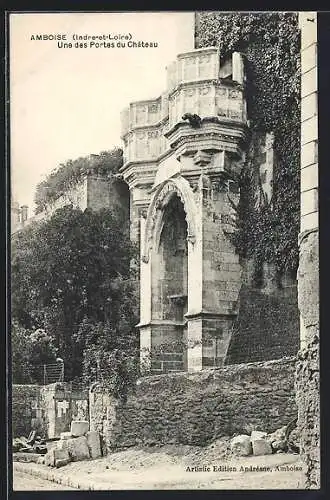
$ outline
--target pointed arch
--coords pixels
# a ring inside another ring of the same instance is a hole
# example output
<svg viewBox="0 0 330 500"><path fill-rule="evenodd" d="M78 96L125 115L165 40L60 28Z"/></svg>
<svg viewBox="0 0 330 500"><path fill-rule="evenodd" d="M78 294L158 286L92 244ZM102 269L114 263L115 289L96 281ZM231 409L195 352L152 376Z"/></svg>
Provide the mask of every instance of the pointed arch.
<svg viewBox="0 0 330 500"><path fill-rule="evenodd" d="M188 231L187 240L194 244L196 240L196 220L197 208L194 200L193 193L188 181L180 176L164 181L157 189L154 194L148 209L144 236L141 255L144 262L148 263L150 250L158 248L160 236L163 224L164 209L172 197L177 195L183 204L185 212Z"/></svg>

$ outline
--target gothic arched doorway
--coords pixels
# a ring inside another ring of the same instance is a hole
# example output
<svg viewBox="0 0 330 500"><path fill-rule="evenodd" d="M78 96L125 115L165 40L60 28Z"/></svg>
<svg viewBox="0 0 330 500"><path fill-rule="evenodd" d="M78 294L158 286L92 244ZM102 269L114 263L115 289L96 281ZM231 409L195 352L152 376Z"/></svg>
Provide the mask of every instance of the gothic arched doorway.
<svg viewBox="0 0 330 500"><path fill-rule="evenodd" d="M151 313L153 325L153 363L151 367L153 371L172 371L185 370L187 366L185 342L186 338L186 321L184 316L187 311L188 279L188 247L187 238L188 232L184 205L177 194L173 192L165 206L162 208L163 214L158 244L153 248L152 265L152 280Z"/></svg>

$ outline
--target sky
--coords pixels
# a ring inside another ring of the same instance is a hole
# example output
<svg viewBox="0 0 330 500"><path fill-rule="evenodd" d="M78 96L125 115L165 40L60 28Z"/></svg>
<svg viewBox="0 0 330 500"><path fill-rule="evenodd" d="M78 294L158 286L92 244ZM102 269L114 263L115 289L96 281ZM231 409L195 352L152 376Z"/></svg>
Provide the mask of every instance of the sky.
<svg viewBox="0 0 330 500"><path fill-rule="evenodd" d="M175 60L177 53L193 50L194 18L193 12L103 12L99 13L31 13L10 15L10 128L11 150L11 187L13 199L21 205L28 205L31 216L34 208L33 198L36 186L53 169L65 161L110 149L114 146L122 146L120 135L120 111L133 101L157 97L166 87L166 65ZM158 42L158 48L67 48L59 48L57 40L32 40L32 36L47 34L66 34L67 42L75 43L72 39L73 34L84 35L124 35L130 33L134 41Z"/></svg>

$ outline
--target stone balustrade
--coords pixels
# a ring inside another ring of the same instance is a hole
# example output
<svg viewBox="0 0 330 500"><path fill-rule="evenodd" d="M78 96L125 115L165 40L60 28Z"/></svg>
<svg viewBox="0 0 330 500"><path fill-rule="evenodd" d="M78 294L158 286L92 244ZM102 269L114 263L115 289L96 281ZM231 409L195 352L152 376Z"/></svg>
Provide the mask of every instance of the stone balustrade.
<svg viewBox="0 0 330 500"><path fill-rule="evenodd" d="M159 98L131 103L122 113L122 136L124 143L124 158L131 162L156 160L170 150L171 144L168 133L180 123L185 123L181 117L186 113L197 114L203 119L212 117L220 122L246 123L246 106L243 87L244 64L241 55L234 52L232 59L220 66L220 57L219 52L214 46L178 55L177 60L167 67L167 89Z"/></svg>
<svg viewBox="0 0 330 500"><path fill-rule="evenodd" d="M218 79L219 75L220 64L219 51L214 47L203 49L198 49L193 51L178 55L177 60L167 67L167 78L168 92L170 93L183 83L200 81Z"/></svg>

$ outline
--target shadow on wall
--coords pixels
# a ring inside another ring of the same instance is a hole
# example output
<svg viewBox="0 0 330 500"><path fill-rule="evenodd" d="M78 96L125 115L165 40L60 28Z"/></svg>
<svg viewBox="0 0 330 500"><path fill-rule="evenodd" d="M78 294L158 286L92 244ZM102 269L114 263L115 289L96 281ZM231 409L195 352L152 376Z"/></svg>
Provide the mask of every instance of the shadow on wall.
<svg viewBox="0 0 330 500"><path fill-rule="evenodd" d="M234 328L226 359L226 365L266 360L278 359L284 356L295 356L299 348L299 314L297 306L297 290L295 286L279 289L271 293L265 293L260 290L243 285L240 292L239 305L239 313Z"/></svg>

